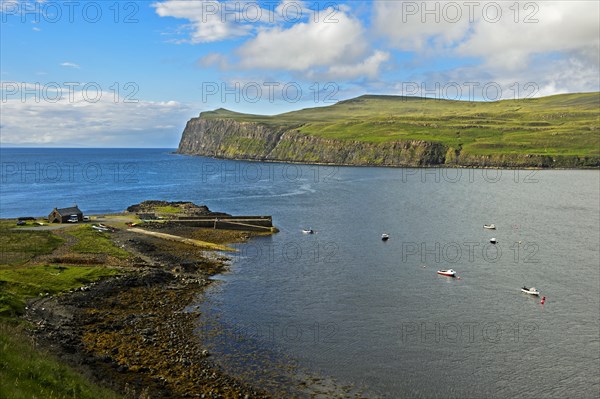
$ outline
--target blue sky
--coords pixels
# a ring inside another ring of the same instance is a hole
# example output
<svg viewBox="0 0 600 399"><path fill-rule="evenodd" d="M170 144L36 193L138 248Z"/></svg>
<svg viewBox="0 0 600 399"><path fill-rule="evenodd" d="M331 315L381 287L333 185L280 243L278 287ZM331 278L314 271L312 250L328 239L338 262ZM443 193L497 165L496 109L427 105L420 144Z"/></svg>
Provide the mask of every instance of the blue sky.
<svg viewBox="0 0 600 399"><path fill-rule="evenodd" d="M1 144L8 145L131 147L175 147L187 120L203 111L221 107L243 112L273 114L307 107L320 106L367 93L421 95L439 98L482 101L599 90L599 2L437 2L389 1L366 2L264 1L69 1L1 0L1 62L2 99Z"/></svg>

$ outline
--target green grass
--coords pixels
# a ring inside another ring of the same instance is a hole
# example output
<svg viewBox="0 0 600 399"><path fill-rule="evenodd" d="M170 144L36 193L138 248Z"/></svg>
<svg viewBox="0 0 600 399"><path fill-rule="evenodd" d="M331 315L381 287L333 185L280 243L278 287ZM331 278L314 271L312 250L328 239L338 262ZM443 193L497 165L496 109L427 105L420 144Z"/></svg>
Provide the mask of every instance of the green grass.
<svg viewBox="0 0 600 399"><path fill-rule="evenodd" d="M93 384L83 376L32 345L27 333L22 326L23 322L18 318L24 311L28 299L48 294L52 295L78 288L91 282L120 273L116 270L102 266L39 265L35 263L35 256L50 254L66 241L49 231L30 231L15 229L15 220L1 220L0 226L0 398L52 398L118 398L117 394ZM128 254L111 243L106 236L100 235L94 236L89 226L79 226L69 232L79 239L75 246L89 246L89 249L122 257Z"/></svg>
<svg viewBox="0 0 600 399"><path fill-rule="evenodd" d="M50 254L66 241L49 231L35 231L13 230L14 221L1 220L0 228L0 317L14 317L23 313L27 299L46 293L54 294L70 290L107 276L117 274L116 270L101 266L73 267L65 265L56 266L30 263L36 256ZM109 239L107 234L95 232L90 226L85 225L70 228L64 232L77 238L77 242L71 247L71 251L83 253L106 254L121 258L127 258L129 253L114 245Z"/></svg>
<svg viewBox="0 0 600 399"><path fill-rule="evenodd" d="M34 257L38 255L48 254L60 246L63 242L61 238L48 231L36 231L14 230L15 225L14 221L4 220L0 222L0 265L16 265L26 263Z"/></svg>
<svg viewBox="0 0 600 399"><path fill-rule="evenodd" d="M67 231L68 234L78 239L78 242L70 249L75 252L82 253L101 254L105 254L124 259L128 258L131 255L126 251L116 246L109 238L108 233L100 232L93 229L88 225L82 225Z"/></svg>
<svg viewBox="0 0 600 399"><path fill-rule="evenodd" d="M155 208L155 211L160 214L160 213L167 214L174 214L181 213L182 211L179 207L173 206L159 206Z"/></svg>
<svg viewBox="0 0 600 399"><path fill-rule="evenodd" d="M0 316L9 317L17 316L23 313L27 299L47 294L51 295L77 288L105 277L118 274L117 270L101 266L89 266L85 267L75 266L71 267L65 266L36 266L0 269Z"/></svg>
<svg viewBox="0 0 600 399"><path fill-rule="evenodd" d="M22 329L0 321L0 374L0 398L27 399L38 398L51 399L72 398L85 399L118 398L119 396L113 392L90 383L82 376L69 367L61 364L51 356L35 348Z"/></svg>
<svg viewBox="0 0 600 399"><path fill-rule="evenodd" d="M600 93L565 94L533 99L486 102L454 101L392 96L363 96L325 107L312 108L271 116L242 114L222 109L201 113L203 119L233 119L240 122L255 122L279 129L296 129L302 133L330 139L353 140L375 143L414 140L419 140L441 143L451 148L460 149L464 154L479 155L524 154L558 156L600 157Z"/></svg>

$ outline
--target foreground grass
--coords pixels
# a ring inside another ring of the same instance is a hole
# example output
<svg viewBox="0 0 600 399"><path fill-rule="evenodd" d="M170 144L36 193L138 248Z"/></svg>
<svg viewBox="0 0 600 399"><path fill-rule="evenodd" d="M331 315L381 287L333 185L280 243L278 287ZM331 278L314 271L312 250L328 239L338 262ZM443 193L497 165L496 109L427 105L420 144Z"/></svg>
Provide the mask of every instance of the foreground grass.
<svg viewBox="0 0 600 399"><path fill-rule="evenodd" d="M204 119L229 119L259 123L278 128L295 129L303 133L329 139L352 140L376 143L415 140L440 143L454 149L460 149L464 154L479 155L519 154L577 156L600 156L600 93L578 93L523 100L508 100L492 102L456 101L392 96L363 96L325 107L313 108L272 116L242 114L222 109L201 113Z"/></svg>
<svg viewBox="0 0 600 399"><path fill-rule="evenodd" d="M91 383L71 368L61 364L51 356L37 349L33 344L21 327L11 325L5 322L0 322L0 382L0 398L20 399L45 398L49 399L74 398L85 399L116 398L120 397L113 392L97 386Z"/></svg>
<svg viewBox="0 0 600 399"><path fill-rule="evenodd" d="M130 256L128 252L114 245L112 241L111 242L107 233L96 231L89 225L82 225L70 230L66 233L78 239L78 241L71 249L75 252L82 253L101 254L105 254L122 259L126 259Z"/></svg>
<svg viewBox="0 0 600 399"><path fill-rule="evenodd" d="M79 266L39 264L38 256L50 254L66 242L51 231L30 231L15 229L15 221L1 220L0 226L0 398L22 399L41 398L116 398L120 396L90 382L83 376L33 345L18 316L22 315L28 300L41 295L52 295L71 290L108 276L118 274L117 270L101 266ZM82 229L73 230L74 235L81 238L75 245L89 245L92 249L105 251L122 256L122 250L112 245L106 237L93 236Z"/></svg>

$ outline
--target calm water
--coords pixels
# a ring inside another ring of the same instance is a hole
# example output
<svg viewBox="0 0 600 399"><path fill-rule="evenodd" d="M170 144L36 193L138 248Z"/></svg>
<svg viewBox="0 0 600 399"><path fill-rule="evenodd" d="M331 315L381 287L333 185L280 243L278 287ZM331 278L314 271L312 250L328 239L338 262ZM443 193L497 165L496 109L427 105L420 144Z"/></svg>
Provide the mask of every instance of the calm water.
<svg viewBox="0 0 600 399"><path fill-rule="evenodd" d="M171 155L168 150L121 150L1 149L2 179L0 217L48 214L53 207L77 204L85 211L95 213L119 211L144 199L191 200L228 213L273 215L280 234L241 245L230 270L198 306L223 332L210 340L215 359L227 368L257 380L287 381L282 356L304 369L333 378L338 386L354 383L371 397L506 397L530 395L561 398L594 397L600 392L600 173L596 171L509 171L342 168L237 162ZM521 285L536 286L546 298L545 304L520 292ZM436 269L455 268L460 280L436 276ZM304 236L300 229L311 227L318 234ZM483 230L484 223L496 223L497 231ZM392 236L385 244L379 237L385 231ZM492 236L500 241L495 247L487 242Z"/></svg>

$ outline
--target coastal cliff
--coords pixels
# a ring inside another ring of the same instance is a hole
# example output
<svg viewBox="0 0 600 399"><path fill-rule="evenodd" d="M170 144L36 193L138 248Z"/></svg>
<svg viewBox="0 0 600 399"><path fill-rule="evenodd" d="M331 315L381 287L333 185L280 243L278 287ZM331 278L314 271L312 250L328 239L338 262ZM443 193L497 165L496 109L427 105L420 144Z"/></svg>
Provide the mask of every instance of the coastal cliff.
<svg viewBox="0 0 600 399"><path fill-rule="evenodd" d="M190 120L184 130L178 150L179 154L199 155L219 158L270 161L282 161L350 165L415 166L438 165L444 164L447 150L443 145L421 141L412 141L376 144L357 141L344 141L322 138L303 134L294 129L275 128L252 122L240 122L224 119L205 120L200 117Z"/></svg>
<svg viewBox="0 0 600 399"><path fill-rule="evenodd" d="M187 122L177 152L181 154L197 155L217 158L366 166L425 167L591 168L599 167L597 123L592 119L589 126L579 127L581 139L569 132L555 131L552 125L524 121L523 126L514 126L496 118L493 124L482 120L483 116L476 114L478 121L474 124L472 115L465 115L461 125L443 115L433 115L446 124L431 122L432 116L426 114L416 117L403 115L381 116L374 121L372 114L364 115L365 104L360 98L317 109L304 110L272 117L240 114L222 109L203 113ZM567 147L548 153L548 147L567 146L574 143L578 146L592 144L591 150L577 152ZM340 116L340 110L351 105L353 112L346 118ZM541 144L531 145L533 135ZM420 134L409 133L416 125ZM350 130L360 124L360 132ZM328 115L328 109L334 109L337 113ZM427 103L430 109L440 105ZM317 111L319 116L318 121L314 116ZM434 136L439 133L439 140Z"/></svg>

